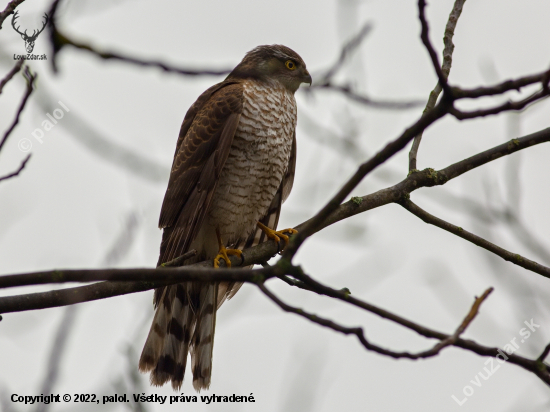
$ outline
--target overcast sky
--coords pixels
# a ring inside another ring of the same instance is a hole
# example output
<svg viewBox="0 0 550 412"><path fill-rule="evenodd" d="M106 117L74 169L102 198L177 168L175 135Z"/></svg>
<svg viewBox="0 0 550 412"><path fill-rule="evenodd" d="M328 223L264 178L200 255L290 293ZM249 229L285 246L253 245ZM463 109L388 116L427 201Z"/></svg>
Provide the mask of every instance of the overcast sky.
<svg viewBox="0 0 550 412"><path fill-rule="evenodd" d="M157 222L179 129L185 112L200 93L223 77L188 77L106 60L69 48L58 56L59 74L52 73L46 32L37 38L34 53L48 55L48 60L28 64L38 75L37 88L0 157L0 177L17 168L28 151L33 157L19 177L0 183L0 275L61 268L155 267L161 235ZM211 395L255 395L255 404L193 404L192 411L482 411L548 411L549 389L534 375L507 363L478 387L471 382L486 365L486 359L453 347L424 361L393 360L364 350L354 338L340 335L282 311L251 286L246 286L218 312ZM141 1L62 1L57 23L63 32L100 48L143 58L158 59L183 67L224 69L235 66L247 51L260 44L286 44L302 56L314 79L336 61L342 44L370 21L372 29L352 60L345 64L336 79L373 98L399 101L426 100L437 80L421 40L415 0ZM311 275L336 288L348 287L353 295L433 329L451 333L459 325L476 296L492 285L495 289L464 336L485 345L504 347L532 319L541 327L518 347L518 354L535 359L550 340L549 280L506 262L444 231L427 225L397 205L388 205L346 220L320 232L306 243L295 259ZM150 388L146 374L130 383L153 315L151 291L71 307L7 314L0 324L0 397L40 394L57 330L61 322L71 322L54 393L133 394L173 394L171 387ZM484 166L438 188L426 188L412 194L412 199L431 213L548 266L550 146L543 144ZM297 226L318 211L360 164L416 120L424 107L406 110L382 110L351 103L333 91L298 92L298 164L293 192L284 206L279 227ZM550 65L550 1L468 0L457 26L451 82L468 88L540 72ZM524 112L462 122L446 117L424 133L417 168L442 168L502 142L549 127L550 102L546 101ZM286 301L349 326L363 326L370 341L395 350L421 351L435 343L372 315L273 281L268 285ZM407 149L369 175L352 194L362 196L401 181L407 174ZM13 54L24 54L24 44L8 18L0 31L0 78L14 66ZM5 87L0 98L0 131L9 127L24 91L24 79L19 75ZM431 0L427 10L433 44L441 53L443 32L453 0ZM21 27L37 27L50 2L28 0L18 7ZM50 411L125 411L125 405L80 405L69 403L51 406ZM44 131L41 123L58 108L65 113L51 131ZM505 97L465 103L462 107L485 106L520 96L515 91ZM3 289L0 296L48 290L58 286ZM509 207L520 220L516 225L502 223L502 211ZM31 411L34 407L0 402L6 411ZM181 392L194 395L189 370ZM165 410L160 404L149 404L146 411ZM467 398L462 391L467 385L475 391ZM35 138L38 128L45 132L41 143ZM467 401L460 407L452 397Z"/></svg>

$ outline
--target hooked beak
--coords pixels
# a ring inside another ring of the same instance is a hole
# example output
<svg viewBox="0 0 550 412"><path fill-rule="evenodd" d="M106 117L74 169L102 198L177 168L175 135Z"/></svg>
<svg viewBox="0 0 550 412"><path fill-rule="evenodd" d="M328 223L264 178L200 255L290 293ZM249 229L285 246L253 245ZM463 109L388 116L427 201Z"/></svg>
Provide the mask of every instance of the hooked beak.
<svg viewBox="0 0 550 412"><path fill-rule="evenodd" d="M312 82L312 78L308 71L307 72L307 68L304 72L302 79L302 83L308 83L311 87Z"/></svg>

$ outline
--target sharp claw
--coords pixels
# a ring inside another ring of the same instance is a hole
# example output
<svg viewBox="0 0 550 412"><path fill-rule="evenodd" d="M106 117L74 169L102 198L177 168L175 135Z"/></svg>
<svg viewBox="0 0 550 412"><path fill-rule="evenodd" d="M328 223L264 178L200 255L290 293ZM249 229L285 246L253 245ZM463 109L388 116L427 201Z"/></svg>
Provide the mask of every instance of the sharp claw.
<svg viewBox="0 0 550 412"><path fill-rule="evenodd" d="M292 235L299 232L296 230L291 228L278 231L271 229L260 222L258 222L257 225L260 229L262 229L268 238L273 239L277 244L278 252L280 255L281 247L280 243L282 239L284 242L284 248L288 247L289 241L289 237L283 233L288 233Z"/></svg>

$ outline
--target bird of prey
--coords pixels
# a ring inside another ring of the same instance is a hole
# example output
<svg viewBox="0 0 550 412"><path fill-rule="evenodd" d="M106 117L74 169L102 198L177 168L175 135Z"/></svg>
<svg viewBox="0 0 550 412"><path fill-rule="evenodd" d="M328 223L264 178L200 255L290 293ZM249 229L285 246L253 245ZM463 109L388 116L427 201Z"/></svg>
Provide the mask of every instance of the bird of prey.
<svg viewBox="0 0 550 412"><path fill-rule="evenodd" d="M158 224L163 230L158 266L195 249L198 254L184 264L213 259L216 268L222 259L230 266L228 255L241 255L241 250L269 239L289 241L286 233L295 233L293 229L276 231L281 205L287 198L293 185L296 157L296 132L297 110L294 94L302 82L311 84L312 80L301 57L290 48L280 45L264 45L252 49L224 80L206 90L188 110L181 127L168 184ZM174 391L182 386L188 356L190 352L194 388L198 391L209 388L211 382L213 342L217 308L237 292L242 284L234 282L187 282L156 289L154 297L155 315L139 363L141 372L150 371L151 384L159 386L171 381Z"/></svg>

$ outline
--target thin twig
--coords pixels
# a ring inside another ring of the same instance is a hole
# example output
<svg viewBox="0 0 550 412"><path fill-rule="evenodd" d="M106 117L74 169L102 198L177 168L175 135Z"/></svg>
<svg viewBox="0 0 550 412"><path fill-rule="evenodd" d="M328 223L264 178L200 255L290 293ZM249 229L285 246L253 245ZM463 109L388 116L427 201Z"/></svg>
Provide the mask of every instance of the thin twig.
<svg viewBox="0 0 550 412"><path fill-rule="evenodd" d="M443 77L448 80L452 64L452 56L454 49L454 45L452 41L457 22L462 12L463 6L466 0L456 0L447 22L443 39L444 43L442 70ZM409 153L409 171L417 169L417 154L423 133L421 133L415 137L411 150ZM433 109L442 90L443 90L439 81L430 94L429 98L423 113Z"/></svg>
<svg viewBox="0 0 550 412"><path fill-rule="evenodd" d="M518 101L509 101L498 106L486 109L482 109L474 111L465 112L455 108L451 108L449 112L451 114L459 120L477 118L501 113L505 111L518 111L522 110L533 103L543 100L550 95L550 89L541 88L543 89L534 93L522 100Z"/></svg>
<svg viewBox="0 0 550 412"><path fill-rule="evenodd" d="M473 305L461 324L452 335L447 338L442 340L438 343L431 349L424 352L419 353L418 356L420 358L426 358L434 356L440 353L440 351L446 347L454 345L457 341L459 337L466 329L471 323L478 313L480 306L493 290L493 288L488 288L482 295L481 297L476 297Z"/></svg>
<svg viewBox="0 0 550 412"><path fill-rule="evenodd" d="M5 9L1 12L0 13L0 29L2 29L2 25L4 21L9 15L13 14L14 11L17 6L24 2L24 0L13 0L8 3L8 4Z"/></svg>
<svg viewBox="0 0 550 412"><path fill-rule="evenodd" d="M430 214L418 206L408 199L404 199L400 204L407 210L422 220L426 223L431 224L462 238L480 247L489 251L505 260L531 271L539 274L550 279L550 268L517 254L508 251L472 233L467 231L460 227L447 222L437 217Z"/></svg>
<svg viewBox="0 0 550 412"><path fill-rule="evenodd" d="M340 54L338 58L332 66L327 70L325 74L315 81L320 83L318 84L328 84L334 76L342 67L348 57L358 48L369 33L372 29L372 25L370 22L366 22L356 35L351 38L341 49Z"/></svg>
<svg viewBox="0 0 550 412"><path fill-rule="evenodd" d="M443 185L449 181L459 176L483 165L526 148L550 141L550 127L535 133L506 142L451 165L438 171L429 168L411 173L402 181L395 185L362 197L357 197L342 204L321 223L316 228L316 232L337 222L360 213L391 203L399 202L401 198L421 188ZM310 219L294 228L300 231L312 220Z"/></svg>
<svg viewBox="0 0 550 412"><path fill-rule="evenodd" d="M457 87L452 87L453 94L457 99L470 98L475 98L489 96L500 95L506 92L514 90L518 91L522 88L533 84L540 83L544 86L548 84L548 79L550 75L550 69L545 71L531 75L526 76L516 79L512 79L504 81L492 86L487 86L470 89L465 89Z"/></svg>
<svg viewBox="0 0 550 412"><path fill-rule="evenodd" d="M183 262L184 262L192 257L196 256L197 252L194 248L184 254L165 263L161 264L161 267L172 267L181 266Z"/></svg>
<svg viewBox="0 0 550 412"><path fill-rule="evenodd" d="M346 335L355 335L362 345L368 350L387 356L397 359L400 358L404 358L415 359L415 355L407 352L398 352L386 349L374 344L370 343L367 339L364 334L363 328L359 327L346 327L333 321L308 312L302 309L287 304L270 291L263 283L258 283L257 286L265 295L282 309L287 312L292 313L305 318L314 323Z"/></svg>
<svg viewBox="0 0 550 412"><path fill-rule="evenodd" d="M14 67L10 71L0 82L0 93L1 95L4 86L12 79L14 75L20 71L25 61L23 60L18 60Z"/></svg>
<svg viewBox="0 0 550 412"><path fill-rule="evenodd" d="M537 362L544 362L544 361L550 352L550 343L548 344L547 344L545 348L541 354L537 359Z"/></svg>
<svg viewBox="0 0 550 412"><path fill-rule="evenodd" d="M550 141L550 127L539 131L519 138L513 139L463 160L453 164L437 172L437 175L444 176L444 179L450 180L459 176L473 169L505 156L536 145Z"/></svg>
<svg viewBox="0 0 550 412"><path fill-rule="evenodd" d="M376 99L371 98L365 95L360 94L354 91L348 86L336 85L329 81L321 84L313 84L305 90L308 93L318 89L334 90L340 93L354 101L369 107L380 109L388 109L399 110L415 108L423 104L421 100L401 101L396 101Z"/></svg>
<svg viewBox="0 0 550 412"><path fill-rule="evenodd" d="M27 87L25 93L17 111L16 115L12 123L5 133L3 137L0 141L0 151L1 151L8 138L18 123L21 114L26 104L29 97L34 89L34 82L38 75L33 74L29 68L26 65L23 71L23 75L27 83Z"/></svg>
<svg viewBox="0 0 550 412"><path fill-rule="evenodd" d="M19 168L15 171L9 174L2 177L0 177L0 181L9 179L10 178L14 177L20 174L20 173L25 167L27 163L31 157L31 154L29 154L22 162Z"/></svg>
<svg viewBox="0 0 550 412"><path fill-rule="evenodd" d="M444 97L452 99L452 91L447 82L447 79L439 63L439 60L436 52L429 38L429 26L426 19L425 14L426 3L425 0L418 0L418 15L421 25L421 39L430 56L432 63L434 69L438 78L439 83L444 91Z"/></svg>
<svg viewBox="0 0 550 412"><path fill-rule="evenodd" d="M359 327L351 328L340 325L332 321L307 312L301 309L288 305L266 288L264 284L260 282L257 285L264 294L286 312L292 313L305 318L312 322L347 335L355 335L363 346L368 350L397 359L402 358L413 359L413 360L425 357L434 356L428 351L415 354L407 352L397 352L385 349L369 342L364 335L363 329ZM492 348L481 345L471 340L465 340L458 337L454 340L453 335L448 335L425 328L409 321L415 328L423 331L425 337L435 338L441 341L446 341L452 339L451 345L470 351L482 356L486 356L495 357L501 353L500 348ZM540 368L538 362L513 354L508 355L508 362L515 364L535 374L543 381L550 385L550 375L546 369ZM478 307L491 291L487 290L481 298L476 299L473 307L463 323L457 330L459 333L463 325L467 326L469 318L476 312Z"/></svg>
<svg viewBox="0 0 550 412"><path fill-rule="evenodd" d="M372 313L384 319L391 321L415 332L424 337L437 339L443 341L449 338L450 336L422 326L407 319L352 296L350 291L346 288L339 290L334 289L325 285L309 276L302 271L300 267L293 266L289 271L297 280L291 279L289 283L302 289L312 291L318 294L333 298ZM459 326L459 332L462 326ZM470 310L469 315L473 312ZM470 319L467 315L466 319Z"/></svg>
<svg viewBox="0 0 550 412"><path fill-rule="evenodd" d="M56 57L63 47L70 46L90 53L104 60L116 60L144 67L156 67L161 69L166 72L170 72L188 76L197 76L202 75L219 76L226 75L232 71L229 69L220 69L216 70L210 69L195 69L176 67L160 61L150 60L145 60L109 51L100 51L88 44L76 41L61 33L57 28L57 11L60 1L57 0L53 2L49 12L50 20L50 40L52 45L53 53L51 60L54 72L57 72Z"/></svg>
<svg viewBox="0 0 550 412"><path fill-rule="evenodd" d="M0 313L6 313L63 306L145 291L169 284L178 283L178 279L171 282L156 281L159 277L153 276L154 281L128 282L116 282L106 281L84 286L74 287L50 291L21 295L0 297ZM239 257L233 256L228 257L232 263L232 267L247 266L264 262L277 253L278 247L272 239L243 251L244 263ZM209 269L213 267L213 261L209 260L186 266L186 270L198 271L202 268ZM157 274L161 270L169 271L182 269L165 268L167 269L153 269ZM234 269L232 273L241 273ZM220 262L221 267L226 262ZM249 274L254 271L246 270Z"/></svg>

